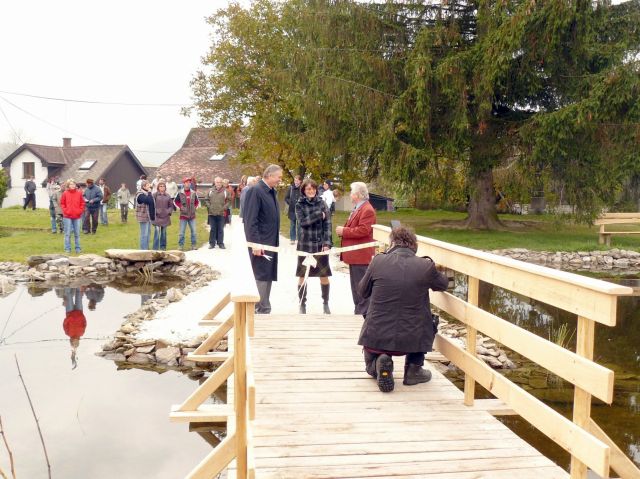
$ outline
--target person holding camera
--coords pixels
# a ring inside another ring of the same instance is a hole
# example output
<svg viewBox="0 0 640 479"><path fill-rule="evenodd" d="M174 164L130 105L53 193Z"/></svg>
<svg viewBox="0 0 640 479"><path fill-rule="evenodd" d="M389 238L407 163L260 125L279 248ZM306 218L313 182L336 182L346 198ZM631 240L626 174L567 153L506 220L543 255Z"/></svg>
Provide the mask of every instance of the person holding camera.
<svg viewBox="0 0 640 479"><path fill-rule="evenodd" d="M447 289L448 279L446 275L438 271L435 264L429 257L417 257L417 239L415 234L407 228L401 226L392 230L389 237L391 246L388 251L374 257L358 287L358 291L361 296L369 299L369 306L358 342L363 348L366 372L377 380L380 391L389 392L394 389L393 368L392 356L405 356L404 378L403 384L408 386L428 382L431 378L431 372L423 368L426 353L432 350L436 329L430 308L429 289L436 291L443 291Z"/></svg>

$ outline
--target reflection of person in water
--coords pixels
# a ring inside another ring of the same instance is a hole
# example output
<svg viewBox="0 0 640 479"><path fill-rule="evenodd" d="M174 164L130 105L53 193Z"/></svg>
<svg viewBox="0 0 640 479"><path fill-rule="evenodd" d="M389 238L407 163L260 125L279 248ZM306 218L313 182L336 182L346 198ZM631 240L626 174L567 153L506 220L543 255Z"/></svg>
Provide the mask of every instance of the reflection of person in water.
<svg viewBox="0 0 640 479"><path fill-rule="evenodd" d="M72 369L76 369L77 365L76 353L81 338L85 332L86 326L86 319L83 312L82 299L82 290L78 288L65 287L64 290L64 296L63 300L66 311L63 327L65 334L70 337L70 343L72 351L71 355Z"/></svg>
<svg viewBox="0 0 640 479"><path fill-rule="evenodd" d="M88 300L88 309L92 311L96 309L96 304L102 301L104 297L105 292L104 291L104 286L95 283L91 284L85 288L85 294Z"/></svg>

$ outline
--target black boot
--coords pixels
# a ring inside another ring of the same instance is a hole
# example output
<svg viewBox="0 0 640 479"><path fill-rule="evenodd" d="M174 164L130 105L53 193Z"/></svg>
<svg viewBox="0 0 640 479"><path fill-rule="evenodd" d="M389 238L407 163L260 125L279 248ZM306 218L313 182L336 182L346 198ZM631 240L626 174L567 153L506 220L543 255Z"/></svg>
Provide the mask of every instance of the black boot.
<svg viewBox="0 0 640 479"><path fill-rule="evenodd" d="M377 379L376 368L376 360L378 355L367 351L363 349L365 364L365 369L367 373L375 379Z"/></svg>
<svg viewBox="0 0 640 479"><path fill-rule="evenodd" d="M324 314L331 314L328 303L329 299L330 285L329 283L325 284L321 284L321 293L323 301L323 310Z"/></svg>
<svg viewBox="0 0 640 479"><path fill-rule="evenodd" d="M405 372L403 382L404 385L415 385L420 383L424 383L429 382L432 376L431 371L423 368L419 365L415 364L405 364Z"/></svg>
<svg viewBox="0 0 640 479"><path fill-rule="evenodd" d="M382 354L376 359L375 366L376 364L377 382L380 392L390 392L394 390L393 367L393 360L388 354Z"/></svg>
<svg viewBox="0 0 640 479"><path fill-rule="evenodd" d="M307 290L307 286L308 285L304 284L298 286L299 307L299 314L306 314L306 308Z"/></svg>

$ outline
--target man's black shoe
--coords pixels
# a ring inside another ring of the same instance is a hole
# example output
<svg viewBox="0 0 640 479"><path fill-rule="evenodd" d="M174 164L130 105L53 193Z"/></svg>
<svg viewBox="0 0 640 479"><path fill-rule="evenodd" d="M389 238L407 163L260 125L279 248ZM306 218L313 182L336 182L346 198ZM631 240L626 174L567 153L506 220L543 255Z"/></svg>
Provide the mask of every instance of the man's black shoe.
<svg viewBox="0 0 640 479"><path fill-rule="evenodd" d="M210 244L208 247L208 249L214 249L215 247L215 245Z"/></svg>
<svg viewBox="0 0 640 479"><path fill-rule="evenodd" d="M388 354L381 354L376 360L376 370L378 387L381 392L390 392L394 390L393 367L393 360Z"/></svg>
<svg viewBox="0 0 640 479"><path fill-rule="evenodd" d="M425 383L431 380L432 375L431 371L423 368L419 365L415 364L409 364L405 366L405 372L403 382L404 385L415 385L421 383Z"/></svg>
<svg viewBox="0 0 640 479"><path fill-rule="evenodd" d="M220 244L219 247L221 249L226 249L224 244Z"/></svg>

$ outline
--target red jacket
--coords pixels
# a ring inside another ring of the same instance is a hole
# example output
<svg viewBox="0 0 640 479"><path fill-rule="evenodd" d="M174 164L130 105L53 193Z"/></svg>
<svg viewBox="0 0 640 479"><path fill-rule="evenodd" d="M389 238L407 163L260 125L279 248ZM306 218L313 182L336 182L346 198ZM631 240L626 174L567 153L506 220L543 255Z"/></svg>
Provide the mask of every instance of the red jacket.
<svg viewBox="0 0 640 479"><path fill-rule="evenodd" d="M73 310L68 312L63 323L63 327L65 334L71 338L78 338L82 337L85 332L86 326L87 324L85 316L81 310Z"/></svg>
<svg viewBox="0 0 640 479"><path fill-rule="evenodd" d="M68 189L64 191L60 200L60 205L63 213L63 217L73 219L77 219L81 217L85 207L85 203L82 192L78 189L72 190Z"/></svg>
<svg viewBox="0 0 640 479"><path fill-rule="evenodd" d="M367 200L357 211L353 213L344 226L341 243L343 247L356 245L371 242L373 241L373 234L372 225L376 223L376 215L375 210ZM368 265L375 254L375 248L371 247L353 251L343 252L341 255L341 260L348 264L359 265Z"/></svg>

